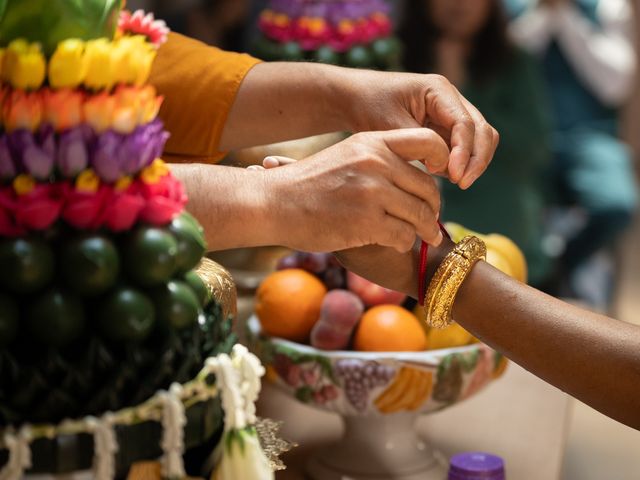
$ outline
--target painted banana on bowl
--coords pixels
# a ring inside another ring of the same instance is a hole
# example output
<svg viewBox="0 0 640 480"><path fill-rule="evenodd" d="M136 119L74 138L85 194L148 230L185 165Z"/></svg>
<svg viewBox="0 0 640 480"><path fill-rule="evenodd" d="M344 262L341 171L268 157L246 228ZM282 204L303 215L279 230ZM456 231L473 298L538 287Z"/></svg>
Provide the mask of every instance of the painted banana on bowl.
<svg viewBox="0 0 640 480"><path fill-rule="evenodd" d="M402 367L391 384L377 397L374 403L380 413L386 414L399 412L404 410L409 411L414 411L420 408L426 400L430 397L433 385L433 373L430 371L425 371L409 367Z"/></svg>

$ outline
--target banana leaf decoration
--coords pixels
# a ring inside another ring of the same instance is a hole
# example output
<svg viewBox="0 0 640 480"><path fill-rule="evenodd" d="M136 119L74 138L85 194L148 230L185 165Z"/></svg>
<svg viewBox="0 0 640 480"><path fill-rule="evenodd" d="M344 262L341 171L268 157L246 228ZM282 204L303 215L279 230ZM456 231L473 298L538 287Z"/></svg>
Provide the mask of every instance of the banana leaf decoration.
<svg viewBox="0 0 640 480"><path fill-rule="evenodd" d="M60 41L70 38L76 38L87 40L104 37L112 39L117 26L119 13L123 5L123 0L0 0L0 47L5 47L14 39L23 38L33 42L38 42L42 45L45 55L51 55Z"/></svg>

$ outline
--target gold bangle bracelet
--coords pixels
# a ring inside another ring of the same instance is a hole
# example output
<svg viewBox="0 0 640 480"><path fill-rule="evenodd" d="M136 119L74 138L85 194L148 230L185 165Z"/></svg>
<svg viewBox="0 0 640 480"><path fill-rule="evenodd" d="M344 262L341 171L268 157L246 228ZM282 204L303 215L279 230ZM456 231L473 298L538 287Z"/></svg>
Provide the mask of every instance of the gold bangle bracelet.
<svg viewBox="0 0 640 480"><path fill-rule="evenodd" d="M458 291L467 276L477 261L486 258L486 247L483 241L475 236L467 236L460 241L451 252L449 252L436 271L429 284L423 305L426 315L427 325L434 328L443 328L453 323L452 314L453 305Z"/></svg>

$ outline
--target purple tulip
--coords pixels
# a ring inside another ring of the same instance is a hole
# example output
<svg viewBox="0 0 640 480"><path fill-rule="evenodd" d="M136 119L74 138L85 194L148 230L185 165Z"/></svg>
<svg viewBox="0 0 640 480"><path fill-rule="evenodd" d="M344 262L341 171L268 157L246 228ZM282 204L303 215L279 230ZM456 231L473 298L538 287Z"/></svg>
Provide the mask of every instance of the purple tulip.
<svg viewBox="0 0 640 480"><path fill-rule="evenodd" d="M112 131L107 131L97 137L91 156L91 163L98 176L104 181L109 183L114 182L120 178L122 170L120 163L119 153L123 140L122 136Z"/></svg>
<svg viewBox="0 0 640 480"><path fill-rule="evenodd" d="M33 134L29 131L21 129L13 132L9 134L8 141L9 146L14 156L23 167L25 171L38 180L45 180L49 178L53 169L54 161L53 150L51 141L46 133L44 135L44 147L37 142Z"/></svg>
<svg viewBox="0 0 640 480"><path fill-rule="evenodd" d="M0 179L11 179L17 174L16 167L14 163L8 143L6 134L5 135L0 136Z"/></svg>
<svg viewBox="0 0 640 480"><path fill-rule="evenodd" d="M58 168L64 177L70 178L74 177L87 167L88 163L88 144L86 134L81 127L77 127L69 130L61 134L59 140L57 156L57 164Z"/></svg>

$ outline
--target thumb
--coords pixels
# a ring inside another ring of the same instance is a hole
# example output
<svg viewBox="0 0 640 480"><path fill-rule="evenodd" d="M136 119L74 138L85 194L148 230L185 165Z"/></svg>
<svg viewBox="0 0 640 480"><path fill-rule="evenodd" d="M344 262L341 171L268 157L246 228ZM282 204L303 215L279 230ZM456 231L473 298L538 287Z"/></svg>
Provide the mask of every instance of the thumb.
<svg viewBox="0 0 640 480"><path fill-rule="evenodd" d="M265 169L277 168L277 167L286 165L297 162L297 160L288 157L280 156L268 156L263 159L263 165Z"/></svg>

